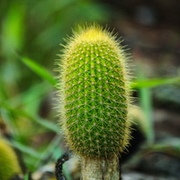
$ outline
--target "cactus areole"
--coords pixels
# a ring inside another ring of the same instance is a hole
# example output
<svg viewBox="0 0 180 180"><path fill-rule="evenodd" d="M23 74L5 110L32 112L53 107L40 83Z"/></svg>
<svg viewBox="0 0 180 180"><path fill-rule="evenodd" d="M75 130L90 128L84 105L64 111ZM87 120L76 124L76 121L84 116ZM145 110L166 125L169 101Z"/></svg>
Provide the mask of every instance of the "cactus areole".
<svg viewBox="0 0 180 180"><path fill-rule="evenodd" d="M96 25L92 25L80 29L80 33L74 33L73 37L69 38L61 56L60 68L61 74L60 80L61 109L61 121L67 142L73 151L81 156L96 159L106 159L118 154L123 151L128 144L129 140L129 129L130 123L128 119L129 97L129 82L127 65L125 53L124 53L119 41L116 40L116 36Z"/></svg>

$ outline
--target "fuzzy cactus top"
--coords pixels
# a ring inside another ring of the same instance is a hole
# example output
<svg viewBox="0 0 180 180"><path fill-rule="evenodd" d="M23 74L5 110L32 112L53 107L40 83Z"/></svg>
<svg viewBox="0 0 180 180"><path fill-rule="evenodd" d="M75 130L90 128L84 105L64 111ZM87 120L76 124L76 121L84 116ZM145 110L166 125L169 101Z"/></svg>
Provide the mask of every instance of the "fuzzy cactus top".
<svg viewBox="0 0 180 180"><path fill-rule="evenodd" d="M92 25L84 28L81 28L79 33L74 33L74 36L68 40L67 44L64 48L63 54L61 56L60 68L61 74L60 92L62 105L61 110L61 122L65 133L65 137L71 149L81 156L93 158L109 158L123 151L128 144L129 140L130 122L128 118L129 98L129 91L128 82L129 82L126 58L119 41L109 32L96 25Z"/></svg>
<svg viewBox="0 0 180 180"><path fill-rule="evenodd" d="M3 180L9 180L15 176L16 174L20 174L21 173L21 169L19 164L18 161L17 157L14 151L6 142L1 139L0 140L0 179Z"/></svg>

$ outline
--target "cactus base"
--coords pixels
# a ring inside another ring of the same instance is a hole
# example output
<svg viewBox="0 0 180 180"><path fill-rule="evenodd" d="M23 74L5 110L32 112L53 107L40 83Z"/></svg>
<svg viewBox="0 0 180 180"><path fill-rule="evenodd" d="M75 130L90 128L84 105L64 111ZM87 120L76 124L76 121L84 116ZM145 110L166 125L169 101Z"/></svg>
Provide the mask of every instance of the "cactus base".
<svg viewBox="0 0 180 180"><path fill-rule="evenodd" d="M109 159L96 159L84 158L82 155L81 160L81 180L116 180L120 180L121 178L120 169L120 165L118 156L114 156L113 158Z"/></svg>

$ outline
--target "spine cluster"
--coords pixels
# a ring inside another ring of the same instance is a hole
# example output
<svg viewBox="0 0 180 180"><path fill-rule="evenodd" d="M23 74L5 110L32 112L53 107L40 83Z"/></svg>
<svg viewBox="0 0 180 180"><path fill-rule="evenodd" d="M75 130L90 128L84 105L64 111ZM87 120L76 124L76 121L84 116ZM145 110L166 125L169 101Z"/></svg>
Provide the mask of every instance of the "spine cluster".
<svg viewBox="0 0 180 180"><path fill-rule="evenodd" d="M116 37L101 28L97 26L91 26L81 30L80 34L74 34L74 38L70 38L69 43L65 46L63 55L61 55L61 87L60 92L63 105L61 109L62 117L62 124L65 132L65 136L70 148L78 154L82 156L94 158L108 158L123 151L126 146L127 146L129 138L129 129L130 123L128 119L129 97L128 77L124 53L119 44L115 39Z"/></svg>

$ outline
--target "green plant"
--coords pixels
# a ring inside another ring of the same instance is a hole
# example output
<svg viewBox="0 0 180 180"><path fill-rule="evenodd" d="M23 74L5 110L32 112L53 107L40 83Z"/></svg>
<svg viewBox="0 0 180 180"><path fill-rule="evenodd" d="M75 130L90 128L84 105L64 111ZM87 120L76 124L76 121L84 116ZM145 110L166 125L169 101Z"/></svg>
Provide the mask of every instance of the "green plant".
<svg viewBox="0 0 180 180"><path fill-rule="evenodd" d="M16 155L14 151L6 142L1 139L0 140L0 174L1 180L8 180L12 178L16 175L21 173L21 169Z"/></svg>
<svg viewBox="0 0 180 180"><path fill-rule="evenodd" d="M73 151L81 156L82 166L82 179L88 179L92 178L97 179L102 176L102 174L97 170L105 161L110 169L104 174L105 179L119 179L119 174L118 169L119 163L118 158L119 152L122 152L128 145L130 137L130 122L128 114L128 110L130 105L130 95L129 80L127 62L127 58L120 44L111 33L96 25L93 25L86 28L80 28L80 33L74 33L74 37L69 39L67 44L64 49L64 52L61 56L61 62L60 66L61 76L61 84L60 93L62 106L60 109L62 117L61 120L66 140ZM109 170L114 172L108 175Z"/></svg>

